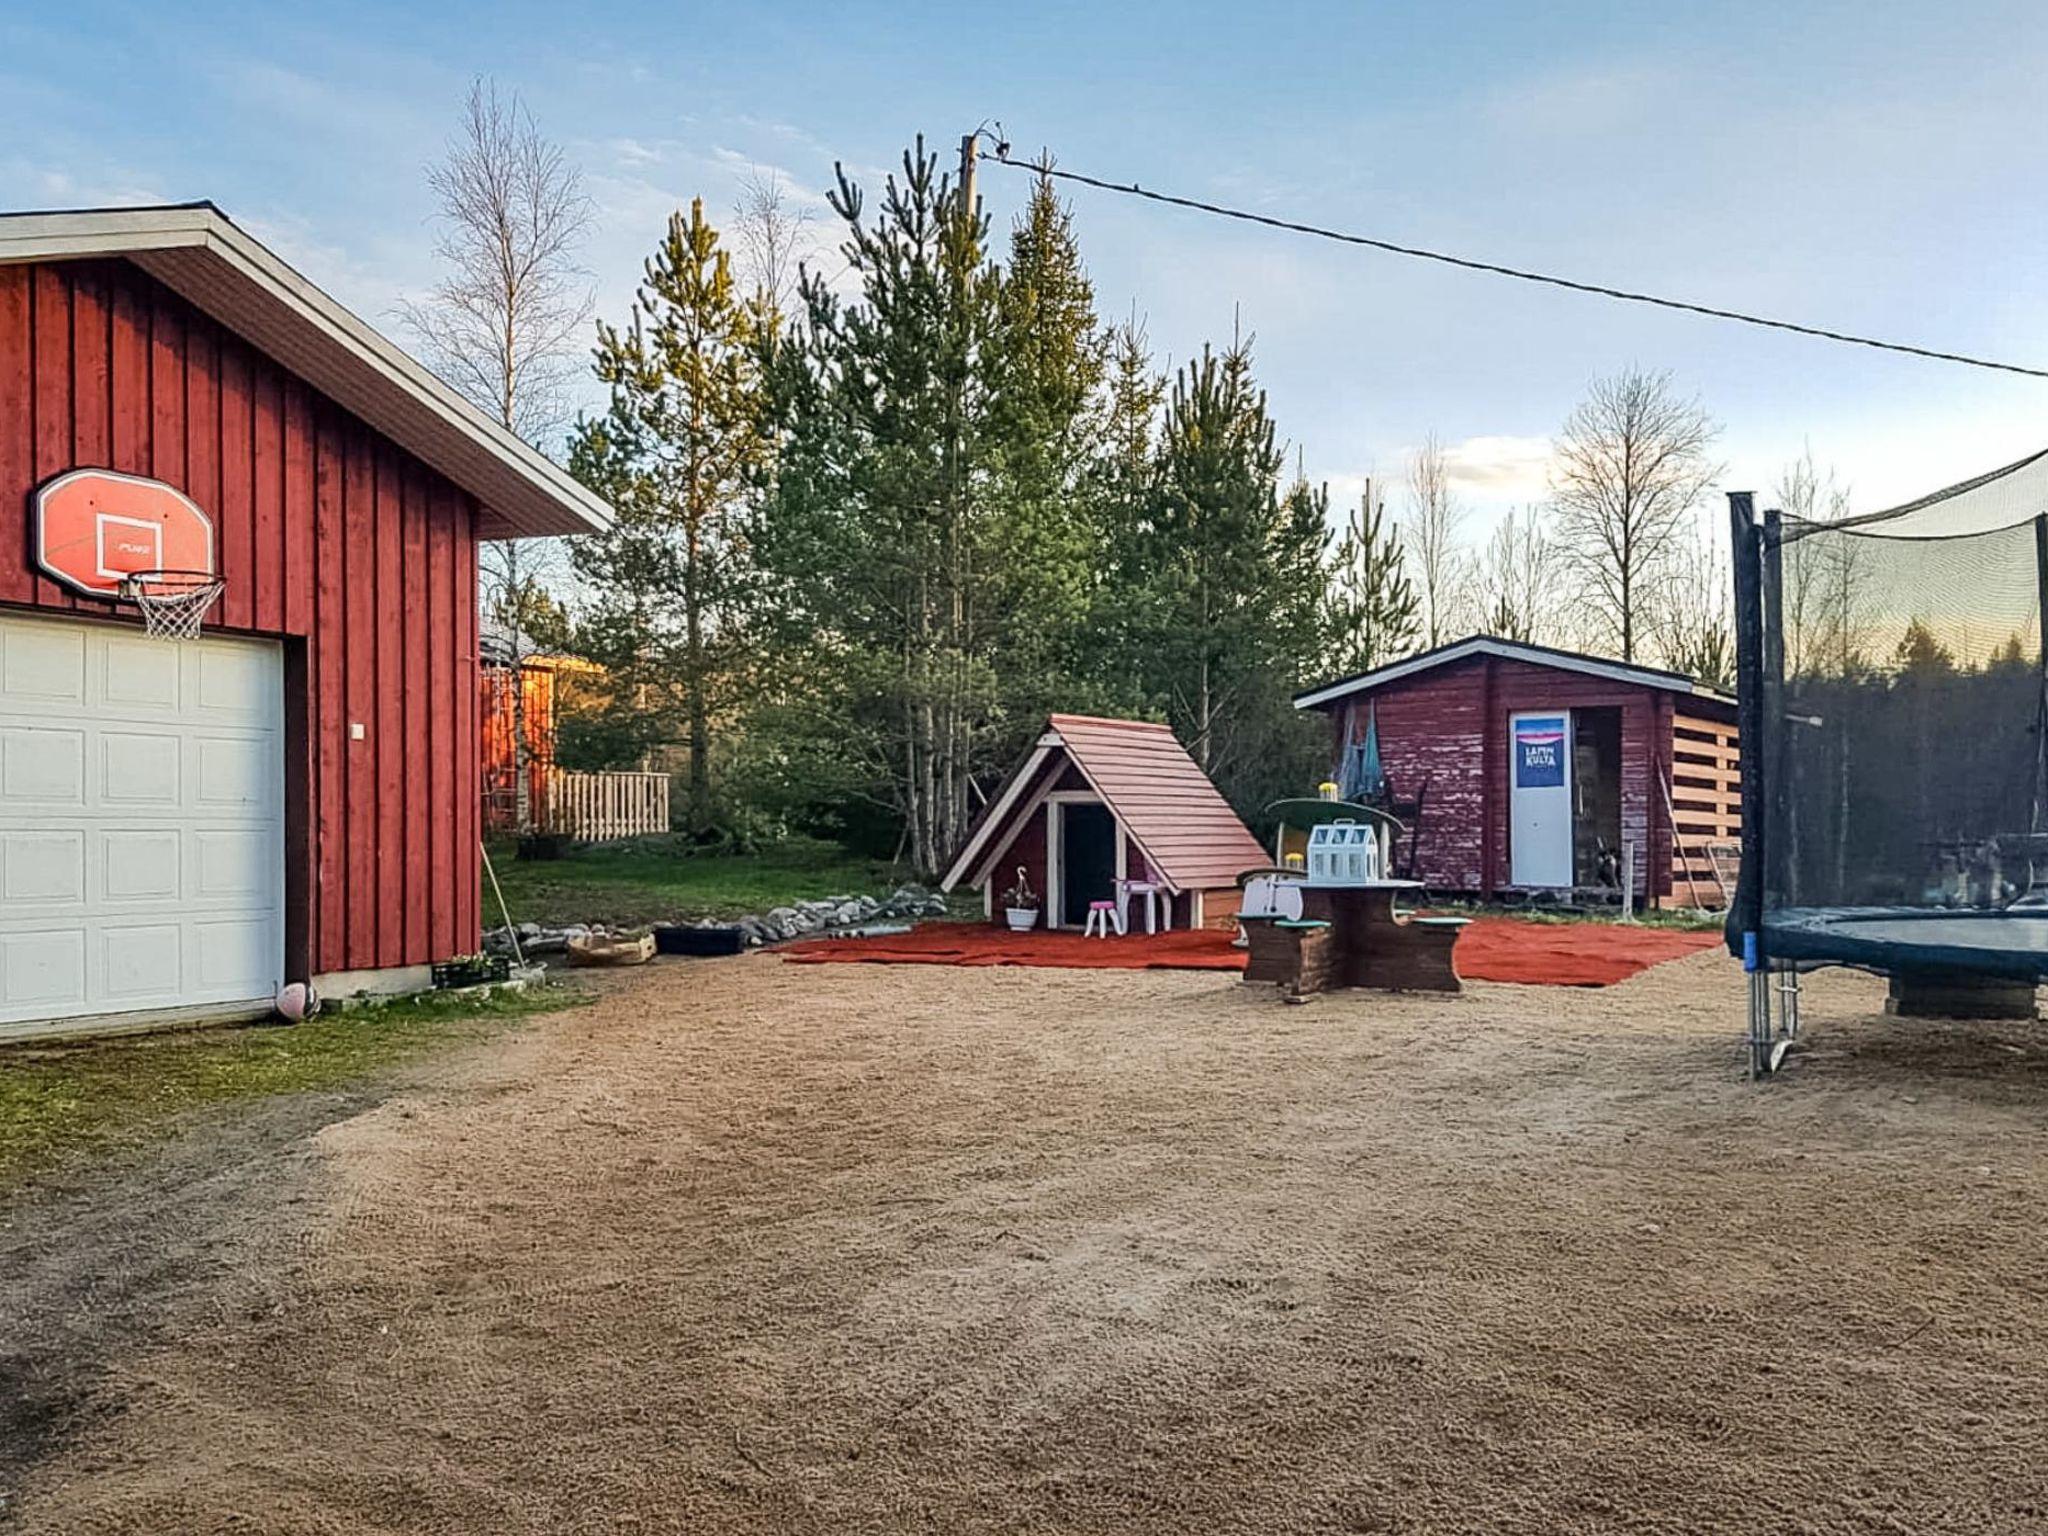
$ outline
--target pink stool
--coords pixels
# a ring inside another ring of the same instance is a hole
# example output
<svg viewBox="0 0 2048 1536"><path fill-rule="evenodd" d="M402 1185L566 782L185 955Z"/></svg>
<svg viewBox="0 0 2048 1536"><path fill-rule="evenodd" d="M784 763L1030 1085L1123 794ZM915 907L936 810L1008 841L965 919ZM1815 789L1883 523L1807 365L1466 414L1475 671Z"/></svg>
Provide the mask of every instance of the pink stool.
<svg viewBox="0 0 2048 1536"><path fill-rule="evenodd" d="M1084 927L1084 936L1108 937L1113 929L1120 936L1125 932L1124 924L1116 902L1107 900L1094 900L1089 903L1088 915Z"/></svg>

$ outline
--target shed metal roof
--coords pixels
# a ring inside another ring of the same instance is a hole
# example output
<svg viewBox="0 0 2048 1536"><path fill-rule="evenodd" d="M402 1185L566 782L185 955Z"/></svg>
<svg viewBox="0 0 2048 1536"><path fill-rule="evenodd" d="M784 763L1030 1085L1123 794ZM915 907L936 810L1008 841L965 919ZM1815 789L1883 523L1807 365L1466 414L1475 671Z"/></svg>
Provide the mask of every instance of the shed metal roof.
<svg viewBox="0 0 2048 1536"><path fill-rule="evenodd" d="M485 537L573 534L601 530L612 521L608 504L557 465L479 410L402 350L288 265L208 202L151 207L0 214L0 264L118 257L136 264L227 329L238 334L471 495L484 509L479 531Z"/></svg>
<svg viewBox="0 0 2048 1536"><path fill-rule="evenodd" d="M1485 655L1601 677L1610 680L1733 704L1733 697L1681 673L1531 643L1511 641L1488 635L1474 635L1293 696L1296 709L1318 709L1353 695L1434 669Z"/></svg>
<svg viewBox="0 0 2048 1536"><path fill-rule="evenodd" d="M951 890L1005 843L1014 816L1032 808L1024 794L1054 753L1064 753L1173 890L1186 891L1233 885L1242 871L1271 862L1268 855L1168 726L1150 722L1055 714L1034 749L1005 782L946 873L944 887Z"/></svg>

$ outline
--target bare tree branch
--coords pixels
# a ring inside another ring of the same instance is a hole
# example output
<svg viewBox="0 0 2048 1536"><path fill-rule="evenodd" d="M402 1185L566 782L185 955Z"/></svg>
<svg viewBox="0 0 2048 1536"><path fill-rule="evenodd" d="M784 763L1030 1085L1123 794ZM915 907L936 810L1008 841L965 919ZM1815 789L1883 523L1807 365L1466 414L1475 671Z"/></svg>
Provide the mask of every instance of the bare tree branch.
<svg viewBox="0 0 2048 1536"><path fill-rule="evenodd" d="M1416 591L1420 601L1424 646L1433 648L1455 637L1470 622L1470 561L1458 542L1464 511L1450 484L1448 455L1433 431L1409 457L1406 474L1411 515L1406 529Z"/></svg>
<svg viewBox="0 0 2048 1536"><path fill-rule="evenodd" d="M1579 584L1584 613L1599 637L1625 660L1634 660L1663 569L1677 550L1687 519L1721 469L1707 453L1719 429L1697 400L1675 395L1669 374L1632 369L1595 382L1567 420L1553 450L1552 491L1558 541L1566 565Z"/></svg>

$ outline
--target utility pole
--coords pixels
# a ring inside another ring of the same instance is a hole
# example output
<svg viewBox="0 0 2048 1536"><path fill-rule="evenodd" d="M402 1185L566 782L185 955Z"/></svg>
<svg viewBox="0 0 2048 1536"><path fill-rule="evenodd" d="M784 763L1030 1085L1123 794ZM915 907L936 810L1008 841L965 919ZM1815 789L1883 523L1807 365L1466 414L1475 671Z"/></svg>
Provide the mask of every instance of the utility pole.
<svg viewBox="0 0 2048 1536"><path fill-rule="evenodd" d="M959 183L962 212L970 218L974 217L977 206L977 154L979 130L966 134L961 141L961 157Z"/></svg>

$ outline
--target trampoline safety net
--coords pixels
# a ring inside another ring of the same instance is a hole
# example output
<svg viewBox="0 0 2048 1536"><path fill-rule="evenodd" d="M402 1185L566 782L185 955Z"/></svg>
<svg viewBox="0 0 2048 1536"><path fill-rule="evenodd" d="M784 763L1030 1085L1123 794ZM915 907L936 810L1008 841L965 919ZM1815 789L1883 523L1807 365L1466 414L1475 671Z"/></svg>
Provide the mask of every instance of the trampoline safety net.
<svg viewBox="0 0 2048 1536"><path fill-rule="evenodd" d="M1731 497L1736 563L1739 688L1743 709L1744 861L1729 930L1764 927L1774 912L1881 908L1896 912L1991 912L2048 903L2048 681L2042 642L2043 591L2048 587L2048 453L1902 507L1827 524L1753 509L1747 496Z"/></svg>

